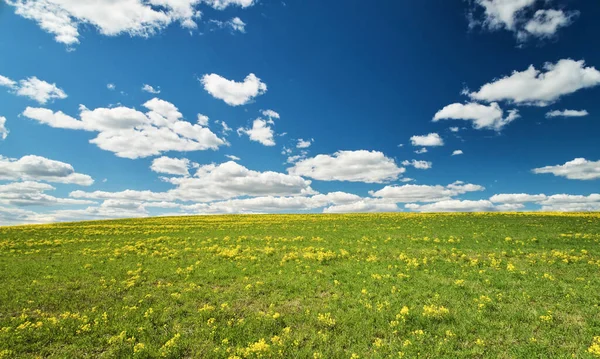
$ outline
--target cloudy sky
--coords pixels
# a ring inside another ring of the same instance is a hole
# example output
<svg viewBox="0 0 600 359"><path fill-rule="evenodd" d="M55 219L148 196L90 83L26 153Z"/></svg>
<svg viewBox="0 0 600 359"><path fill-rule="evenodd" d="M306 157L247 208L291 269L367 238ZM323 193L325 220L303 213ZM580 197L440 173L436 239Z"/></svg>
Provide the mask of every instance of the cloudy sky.
<svg viewBox="0 0 600 359"><path fill-rule="evenodd" d="M600 210L600 53L595 34L600 34L600 4L585 0L356 1L284 0L0 0L0 224L13 224L178 214L416 211L502 211L525 210L580 211Z"/></svg>

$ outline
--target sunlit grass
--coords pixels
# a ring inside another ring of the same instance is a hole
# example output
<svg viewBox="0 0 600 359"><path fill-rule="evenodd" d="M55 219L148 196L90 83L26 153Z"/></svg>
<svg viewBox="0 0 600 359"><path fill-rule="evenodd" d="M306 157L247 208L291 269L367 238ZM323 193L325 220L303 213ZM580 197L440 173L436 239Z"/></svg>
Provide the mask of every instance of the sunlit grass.
<svg viewBox="0 0 600 359"><path fill-rule="evenodd" d="M181 358L377 358L420 357L443 358L587 358L600 357L600 215L596 214L419 214L220 216L160 218L0 228L0 357L107 358Z"/></svg>

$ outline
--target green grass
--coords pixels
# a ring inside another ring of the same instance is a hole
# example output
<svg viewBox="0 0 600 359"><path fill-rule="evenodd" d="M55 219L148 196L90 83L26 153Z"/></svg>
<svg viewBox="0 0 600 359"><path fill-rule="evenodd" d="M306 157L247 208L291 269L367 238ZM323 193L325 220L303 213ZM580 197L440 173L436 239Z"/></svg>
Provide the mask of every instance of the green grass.
<svg viewBox="0 0 600 359"><path fill-rule="evenodd" d="M374 214L370 215L287 215L176 217L13 227L0 227L0 358L149 358L156 357L179 358L321 358L416 358L595 358L594 336L600 336L600 214Z"/></svg>

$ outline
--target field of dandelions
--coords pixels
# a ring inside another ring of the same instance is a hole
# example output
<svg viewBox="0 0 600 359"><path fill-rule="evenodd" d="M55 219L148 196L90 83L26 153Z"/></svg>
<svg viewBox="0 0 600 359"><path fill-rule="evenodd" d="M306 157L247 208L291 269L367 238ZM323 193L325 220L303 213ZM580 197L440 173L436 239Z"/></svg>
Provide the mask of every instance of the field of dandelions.
<svg viewBox="0 0 600 359"><path fill-rule="evenodd" d="M386 214L207 216L141 219L30 226L0 227L0 358L455 358L600 358L600 214L517 213L513 214Z"/></svg>

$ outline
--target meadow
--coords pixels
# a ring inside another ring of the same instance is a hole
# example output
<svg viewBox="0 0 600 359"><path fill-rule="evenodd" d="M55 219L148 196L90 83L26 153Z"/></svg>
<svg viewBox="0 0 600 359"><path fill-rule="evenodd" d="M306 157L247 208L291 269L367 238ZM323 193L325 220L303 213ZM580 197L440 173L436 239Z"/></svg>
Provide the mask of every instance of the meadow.
<svg viewBox="0 0 600 359"><path fill-rule="evenodd" d="M511 214L360 214L334 215L243 215L155 218L8 227L0 227L0 358L447 358L600 358L600 214L515 213Z"/></svg>

